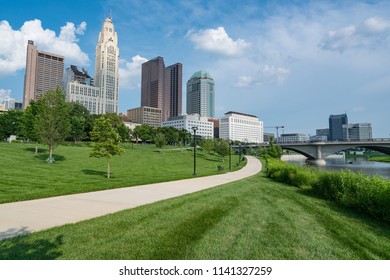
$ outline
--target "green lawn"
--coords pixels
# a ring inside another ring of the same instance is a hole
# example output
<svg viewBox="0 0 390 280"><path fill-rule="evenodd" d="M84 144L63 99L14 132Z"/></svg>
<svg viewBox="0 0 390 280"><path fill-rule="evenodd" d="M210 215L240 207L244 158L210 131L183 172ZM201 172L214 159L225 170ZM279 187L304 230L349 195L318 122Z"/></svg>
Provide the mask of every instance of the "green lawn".
<svg viewBox="0 0 390 280"><path fill-rule="evenodd" d="M5 143L0 143L0 153L1 157L0 164L0 203L70 194L159 182L175 180L193 177L193 150L165 149L158 153L154 145L125 145L125 154L113 157L111 161L111 179L106 178L107 163L105 159L89 158L89 152L91 148L84 146L59 146L54 151L54 157L57 161L53 164L48 164L44 161L48 156L48 149L42 145L38 156L34 154L35 144ZM222 173L216 170L219 164L224 167L224 172L228 171L228 159L223 162L221 157L214 155L206 155L199 151L197 155L197 176L203 176ZM238 168L232 164L233 170ZM237 159L237 155L231 158Z"/></svg>
<svg viewBox="0 0 390 280"><path fill-rule="evenodd" d="M246 179L192 194L167 200L71 225L64 226L12 239L0 241L0 259L338 259L390 259L390 225L376 221L326 201L313 197L306 191L275 182L261 174Z"/></svg>

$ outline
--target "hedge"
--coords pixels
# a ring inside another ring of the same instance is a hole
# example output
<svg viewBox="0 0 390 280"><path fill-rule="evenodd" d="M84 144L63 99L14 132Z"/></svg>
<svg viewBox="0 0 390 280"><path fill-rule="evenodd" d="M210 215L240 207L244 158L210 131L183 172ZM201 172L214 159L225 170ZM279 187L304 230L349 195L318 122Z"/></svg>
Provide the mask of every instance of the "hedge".
<svg viewBox="0 0 390 280"><path fill-rule="evenodd" d="M279 160L268 159L266 165L267 171L267 176L275 180L291 185L302 188L303 187L311 188L316 195L325 199L334 201L344 206L358 210L378 219L390 221L390 181L383 177L377 176L370 176L359 173L355 173L349 170L333 171L320 171L312 167L294 165L283 162Z"/></svg>

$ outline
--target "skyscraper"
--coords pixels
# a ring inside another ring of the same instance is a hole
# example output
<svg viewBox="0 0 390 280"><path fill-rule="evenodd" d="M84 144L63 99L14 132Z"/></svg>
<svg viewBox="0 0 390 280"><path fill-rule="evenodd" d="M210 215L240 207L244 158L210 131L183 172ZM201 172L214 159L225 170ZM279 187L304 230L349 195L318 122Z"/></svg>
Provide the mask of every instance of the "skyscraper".
<svg viewBox="0 0 390 280"><path fill-rule="evenodd" d="M23 108L25 109L29 104L30 100L37 100L38 98L49 90L53 90L60 86L63 78L64 68L64 57L59 55L53 54L47 52L39 51L32 40L29 40L27 45L26 68L24 83Z"/></svg>
<svg viewBox="0 0 390 280"><path fill-rule="evenodd" d="M349 124L348 123L348 118L346 114L342 114L340 115L330 115L329 118L329 140L332 141L340 140L341 142L343 139L343 125Z"/></svg>
<svg viewBox="0 0 390 280"><path fill-rule="evenodd" d="M162 57L159 56L142 64L141 83L141 106L144 106L162 109L163 116L166 108L163 108L164 100L166 96L164 94L164 89L165 85L164 81L165 73L165 66L164 61Z"/></svg>
<svg viewBox="0 0 390 280"><path fill-rule="evenodd" d="M182 115L182 63L176 63L166 68L166 75L165 79L166 83L166 89L165 89L169 96L170 113L168 117L174 117Z"/></svg>
<svg viewBox="0 0 390 280"><path fill-rule="evenodd" d="M162 113L162 121L166 121L170 117L176 116L181 114L182 90L182 64L177 63L166 68L163 57L159 56L142 64L141 87L141 106L153 107L161 109Z"/></svg>
<svg viewBox="0 0 390 280"><path fill-rule="evenodd" d="M96 46L95 65L95 72L94 81L96 87L100 88L101 101L99 111L102 115L107 112L112 113L118 113L118 94L119 90L118 85L119 73L118 60L119 56L118 39L117 34L115 31L111 16L104 21L102 27L102 31L99 33L98 42Z"/></svg>
<svg viewBox="0 0 390 280"><path fill-rule="evenodd" d="M187 114L199 114L200 116L215 117L215 84L213 79L210 74L204 71L199 71L194 73L187 83Z"/></svg>

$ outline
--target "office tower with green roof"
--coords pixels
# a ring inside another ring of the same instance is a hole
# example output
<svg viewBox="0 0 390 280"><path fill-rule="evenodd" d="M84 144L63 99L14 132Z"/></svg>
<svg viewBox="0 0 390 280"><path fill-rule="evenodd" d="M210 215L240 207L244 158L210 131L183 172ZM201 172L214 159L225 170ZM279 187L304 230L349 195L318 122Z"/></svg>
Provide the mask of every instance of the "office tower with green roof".
<svg viewBox="0 0 390 280"><path fill-rule="evenodd" d="M215 84L213 79L209 73L204 71L198 71L191 76L187 83L187 114L198 114L201 116L211 117L215 117Z"/></svg>

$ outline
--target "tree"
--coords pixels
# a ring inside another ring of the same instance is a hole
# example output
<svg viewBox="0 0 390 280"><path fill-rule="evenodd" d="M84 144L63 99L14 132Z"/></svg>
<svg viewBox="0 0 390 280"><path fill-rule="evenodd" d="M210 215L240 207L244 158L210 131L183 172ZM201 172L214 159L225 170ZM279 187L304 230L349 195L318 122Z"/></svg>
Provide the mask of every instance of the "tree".
<svg viewBox="0 0 390 280"><path fill-rule="evenodd" d="M264 157L265 158L269 157L274 158L280 159L282 155L283 152L281 147L277 145L275 145L274 140L271 136L269 147L265 148L265 147L260 149L259 151L260 155Z"/></svg>
<svg viewBox="0 0 390 280"><path fill-rule="evenodd" d="M37 154L38 150L39 136L37 132L35 122L36 124L37 117L39 110L38 105L39 107L39 103L38 103L34 100L30 100L29 105L25 110L22 117L21 124L21 132L22 136L30 141L31 141L36 143L35 150L35 154Z"/></svg>
<svg viewBox="0 0 390 280"><path fill-rule="evenodd" d="M157 133L163 133L165 136L167 143L171 145L176 145L176 144L179 140L179 130L172 126L167 126L169 127L161 127L157 128Z"/></svg>
<svg viewBox="0 0 390 280"><path fill-rule="evenodd" d="M18 110L11 110L4 113L0 114L0 139L4 139L10 137L10 135L15 135L19 136L20 135L21 127L21 121L23 114L23 112Z"/></svg>
<svg viewBox="0 0 390 280"><path fill-rule="evenodd" d="M122 124L121 123L117 129L117 131L122 141L123 142L124 142L130 139L130 131L128 127L123 123Z"/></svg>
<svg viewBox="0 0 390 280"><path fill-rule="evenodd" d="M149 141L153 139L154 132L154 128L149 125L143 124L142 125L136 126L133 132L133 135L136 135L136 139L141 139L144 141Z"/></svg>
<svg viewBox="0 0 390 280"><path fill-rule="evenodd" d="M166 138L164 134L160 132L155 135L154 140L156 147L160 149L163 148L166 144Z"/></svg>
<svg viewBox="0 0 390 280"><path fill-rule="evenodd" d="M177 132L179 132L179 141L183 143L183 146L186 146L187 143L191 141L191 134L185 129L181 129Z"/></svg>
<svg viewBox="0 0 390 280"><path fill-rule="evenodd" d="M206 138L208 139L202 139L201 144L202 149L208 154L212 153L211 152L214 148L214 140L210 138Z"/></svg>
<svg viewBox="0 0 390 280"><path fill-rule="evenodd" d="M140 130L136 128L139 126L137 126L132 130L131 134L133 139L134 138L135 138L137 145L140 138Z"/></svg>
<svg viewBox="0 0 390 280"><path fill-rule="evenodd" d="M122 154L124 151L124 149L120 147L120 139L119 135L112 126L109 119L105 116L101 116L96 120L91 133L91 139L94 143L92 145L92 149L89 156L99 158L103 157L107 159L107 178L110 178L110 158L113 156Z"/></svg>
<svg viewBox="0 0 390 280"><path fill-rule="evenodd" d="M227 140L219 139L215 139L216 141L214 145L215 145L215 150L218 154L222 156L222 157L224 161L224 157L228 155L230 151L230 147L228 142Z"/></svg>
<svg viewBox="0 0 390 280"><path fill-rule="evenodd" d="M83 137L85 134L85 123L86 121L84 117L80 116L73 116L71 117L70 118L70 123L71 127L70 131L70 135L75 143L78 141L82 141Z"/></svg>
<svg viewBox="0 0 390 280"><path fill-rule="evenodd" d="M70 102L71 109L70 114L70 126L71 124L70 135L71 139L75 142L80 141L87 137L88 133L90 132L92 128L88 128L88 122L90 121L91 117L91 116L87 108L85 108L82 104L75 102Z"/></svg>
<svg viewBox="0 0 390 280"><path fill-rule="evenodd" d="M110 121L112 127L119 133L118 131L117 131L119 127L123 124L123 121L121 117L115 113L105 113L105 117Z"/></svg>
<svg viewBox="0 0 390 280"><path fill-rule="evenodd" d="M62 142L69 135L70 129L70 125L69 114L71 109L69 104L65 100L65 96L59 87L55 90L50 90L43 95L41 97L37 102L38 104L38 112L35 124L35 128L41 142L49 146L49 157L47 160L48 164L54 162L53 153L54 147Z"/></svg>

